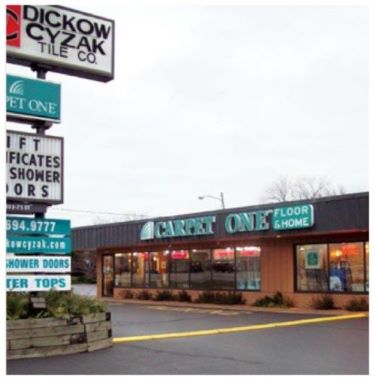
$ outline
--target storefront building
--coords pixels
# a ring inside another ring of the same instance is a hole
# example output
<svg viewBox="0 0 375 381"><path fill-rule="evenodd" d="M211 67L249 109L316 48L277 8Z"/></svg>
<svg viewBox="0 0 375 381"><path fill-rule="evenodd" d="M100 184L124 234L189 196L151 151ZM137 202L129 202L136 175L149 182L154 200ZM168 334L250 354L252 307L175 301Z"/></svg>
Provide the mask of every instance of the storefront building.
<svg viewBox="0 0 375 381"><path fill-rule="evenodd" d="M331 294L337 306L343 306L354 296L368 297L369 273L369 194L365 192L317 199L253 206L129 222L73 228L73 251L80 252L95 251L97 259L97 295L122 299L128 289L136 292L146 289L152 293L164 289L175 291L183 289L195 296L203 290L222 291L237 291L242 293L248 305L259 298L279 291L293 300L295 306L306 307L311 306L312 298L324 294Z"/></svg>

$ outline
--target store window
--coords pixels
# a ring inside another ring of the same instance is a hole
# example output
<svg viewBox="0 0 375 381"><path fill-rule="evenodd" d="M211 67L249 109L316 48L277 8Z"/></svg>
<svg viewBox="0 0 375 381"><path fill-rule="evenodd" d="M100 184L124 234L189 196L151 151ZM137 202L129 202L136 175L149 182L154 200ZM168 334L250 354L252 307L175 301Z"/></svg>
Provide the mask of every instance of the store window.
<svg viewBox="0 0 375 381"><path fill-rule="evenodd" d="M131 253L119 253L115 254L115 286L118 287L131 287Z"/></svg>
<svg viewBox="0 0 375 381"><path fill-rule="evenodd" d="M232 248L227 248L225 249L217 249L213 250L212 269L212 289L235 289L235 250Z"/></svg>
<svg viewBox="0 0 375 381"><path fill-rule="evenodd" d="M360 242L353 242L351 243L329 244L330 262L330 290L334 292L364 292L364 245Z"/></svg>
<svg viewBox="0 0 375 381"><path fill-rule="evenodd" d="M369 268L370 264L369 263L369 242L366 242L365 245L365 256L366 270L366 274L365 291L368 292L369 290Z"/></svg>
<svg viewBox="0 0 375 381"><path fill-rule="evenodd" d="M132 286L135 287L147 287L148 285L148 259L149 255L148 253L144 253L134 252L132 258Z"/></svg>
<svg viewBox="0 0 375 381"><path fill-rule="evenodd" d="M236 279L237 285L237 289L242 290L260 290L260 255L261 251L260 247L252 246L247 247L240 247L236 248L236 264L237 274Z"/></svg>
<svg viewBox="0 0 375 381"><path fill-rule="evenodd" d="M301 245L297 246L297 291L314 291L319 292L324 291L328 291L328 255L327 251L328 249L326 244L318 244L314 245Z"/></svg>
<svg viewBox="0 0 375 381"><path fill-rule="evenodd" d="M211 254L210 250L199 250L193 249L191 252L190 275L190 288L197 289L207 289L211 287Z"/></svg>
<svg viewBox="0 0 375 381"><path fill-rule="evenodd" d="M162 252L153 252L149 253L150 257L150 287L155 288L159 288L168 287L168 269L169 251Z"/></svg>
<svg viewBox="0 0 375 381"><path fill-rule="evenodd" d="M189 266L190 268L189 251L187 250L172 250L170 256L170 288L189 288Z"/></svg>

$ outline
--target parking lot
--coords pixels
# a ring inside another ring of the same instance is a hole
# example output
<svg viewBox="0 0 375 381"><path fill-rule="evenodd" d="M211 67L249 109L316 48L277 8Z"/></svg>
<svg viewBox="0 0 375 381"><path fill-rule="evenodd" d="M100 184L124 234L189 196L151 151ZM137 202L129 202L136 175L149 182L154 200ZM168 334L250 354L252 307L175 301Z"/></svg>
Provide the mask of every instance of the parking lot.
<svg viewBox="0 0 375 381"><path fill-rule="evenodd" d="M159 305L111 304L110 309L112 314L113 334L114 340L133 338L133 342L115 343L112 348L91 353L35 359L14 360L7 363L7 374L181 374L368 374L369 361L368 350L368 318L359 318L344 320L326 320L327 316L227 310L219 307L214 309L163 306ZM173 334L166 338L152 338L153 334ZM246 327L245 331L235 332L240 328ZM203 334L194 335L194 333L203 331Z"/></svg>

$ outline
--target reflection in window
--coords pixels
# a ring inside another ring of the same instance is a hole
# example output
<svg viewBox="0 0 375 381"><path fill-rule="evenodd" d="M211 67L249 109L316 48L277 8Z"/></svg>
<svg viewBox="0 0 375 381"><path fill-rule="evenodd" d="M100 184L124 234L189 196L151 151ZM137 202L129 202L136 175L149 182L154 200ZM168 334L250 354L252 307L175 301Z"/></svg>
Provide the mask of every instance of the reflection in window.
<svg viewBox="0 0 375 381"><path fill-rule="evenodd" d="M237 277L237 289L244 290L260 290L260 254L261 250L260 247L251 246L249 247L240 247L236 248L236 255Z"/></svg>
<svg viewBox="0 0 375 381"><path fill-rule="evenodd" d="M305 245L297 246L297 290L302 291L328 291L328 270L327 245L323 244L317 244L315 245Z"/></svg>
<svg viewBox="0 0 375 381"><path fill-rule="evenodd" d="M168 264L169 254L168 250L163 252L153 252L149 253L150 257L150 287L157 288L168 287Z"/></svg>
<svg viewBox="0 0 375 381"><path fill-rule="evenodd" d="M195 250L195 249L191 251L190 279L190 287L196 289L206 289L211 287L211 259L210 250Z"/></svg>
<svg viewBox="0 0 375 381"><path fill-rule="evenodd" d="M109 296L113 296L113 256L111 255L104 255L103 258L103 295L104 297Z"/></svg>
<svg viewBox="0 0 375 381"><path fill-rule="evenodd" d="M131 287L131 253L119 253L115 254L115 286L118 287Z"/></svg>
<svg viewBox="0 0 375 381"><path fill-rule="evenodd" d="M212 289L235 289L235 271L234 258L235 252L233 248L227 248L225 249L217 249L213 250L212 271Z"/></svg>
<svg viewBox="0 0 375 381"><path fill-rule="evenodd" d="M364 292L364 266L363 247L363 243L356 243L329 244L330 258L330 290L334 292Z"/></svg>
<svg viewBox="0 0 375 381"><path fill-rule="evenodd" d="M189 288L189 263L190 265L189 256L189 250L172 250L170 256L170 288Z"/></svg>
<svg viewBox="0 0 375 381"><path fill-rule="evenodd" d="M146 283L146 278L148 278L148 253L141 253L135 252L134 254L133 252L132 265L132 286L135 287L145 287ZM146 271L147 268L147 273Z"/></svg>
<svg viewBox="0 0 375 381"><path fill-rule="evenodd" d="M369 290L369 265L370 267L369 260L369 242L366 242L365 245L365 254L366 272L366 276L365 291L368 292Z"/></svg>

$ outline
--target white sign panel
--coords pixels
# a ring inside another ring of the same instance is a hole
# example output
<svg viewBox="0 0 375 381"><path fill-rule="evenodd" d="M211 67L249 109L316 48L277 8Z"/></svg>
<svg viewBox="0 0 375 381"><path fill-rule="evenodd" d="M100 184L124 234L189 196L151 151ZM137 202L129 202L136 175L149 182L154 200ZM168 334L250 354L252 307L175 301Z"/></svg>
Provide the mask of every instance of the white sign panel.
<svg viewBox="0 0 375 381"><path fill-rule="evenodd" d="M71 291L71 279L70 275L6 275L6 285L7 291L18 292L27 292L48 291L52 289L59 291Z"/></svg>
<svg viewBox="0 0 375 381"><path fill-rule="evenodd" d="M6 255L6 272L9 273L71 273L71 257L62 257L40 256L24 256Z"/></svg>
<svg viewBox="0 0 375 381"><path fill-rule="evenodd" d="M49 70L105 82L114 78L114 21L112 20L71 9L59 6L37 5L7 5L6 15L7 19L7 62L30 66L36 63L44 65Z"/></svg>
<svg viewBox="0 0 375 381"><path fill-rule="evenodd" d="M63 139L58 137L39 135L13 131L7 131L7 138L6 142L7 148L6 156L7 174L6 195L8 200L13 201L38 202L42 202L46 204L59 204L63 202Z"/></svg>

